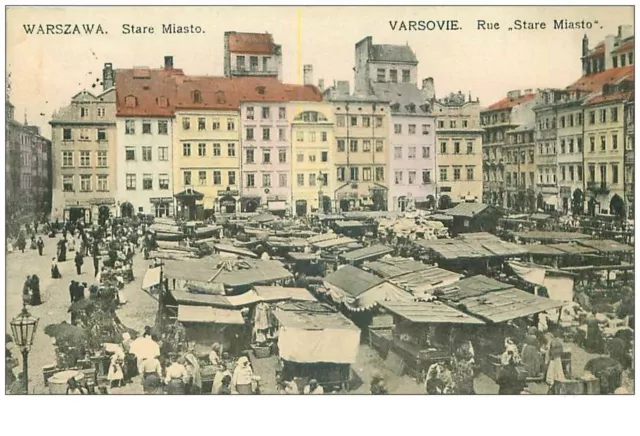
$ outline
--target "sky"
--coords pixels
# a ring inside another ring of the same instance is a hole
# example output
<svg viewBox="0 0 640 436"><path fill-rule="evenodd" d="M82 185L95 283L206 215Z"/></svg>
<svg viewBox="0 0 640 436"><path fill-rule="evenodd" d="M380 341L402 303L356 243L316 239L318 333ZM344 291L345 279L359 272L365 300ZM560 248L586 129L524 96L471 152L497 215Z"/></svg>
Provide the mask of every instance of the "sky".
<svg viewBox="0 0 640 436"><path fill-rule="evenodd" d="M56 109L68 105L71 97L83 89L98 90L92 87L100 77L104 63L111 62L115 68L130 68L136 66L161 67L165 55L173 55L175 68L183 68L186 74L219 76L223 74L224 32L229 30L273 34L275 42L283 47L284 82L302 83L302 65L313 64L315 84L321 78L330 86L334 80L349 80L353 88L354 45L364 37L372 36L374 44L409 44L419 60L418 78L433 77L437 96L442 97L456 91L468 92L485 107L501 99L509 90L567 86L581 76L580 56L583 35L587 34L592 46L609 34L616 34L619 25L633 25L633 8L629 6L601 7L540 6L536 7L424 6L390 7L249 7L200 6L196 7L8 7L6 24L7 72L11 74L11 101L16 107L16 118L22 122L26 111L29 123L39 125L46 136L50 136L49 120ZM106 35L26 35L24 24L59 24L101 24ZM389 21L456 20L461 30L405 31L392 30ZM204 34L162 34L162 24L202 26ZM552 30L555 19L596 22L591 29ZM153 35L122 35L122 24L156 27ZM546 22L546 30L507 30L517 19L532 22ZM477 20L500 23L499 30L477 30Z"/></svg>

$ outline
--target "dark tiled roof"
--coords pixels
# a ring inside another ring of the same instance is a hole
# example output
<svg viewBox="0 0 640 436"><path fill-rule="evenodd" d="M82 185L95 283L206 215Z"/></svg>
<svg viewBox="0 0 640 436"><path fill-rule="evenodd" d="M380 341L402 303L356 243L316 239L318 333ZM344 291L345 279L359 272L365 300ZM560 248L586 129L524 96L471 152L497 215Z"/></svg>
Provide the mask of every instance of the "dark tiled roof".
<svg viewBox="0 0 640 436"><path fill-rule="evenodd" d="M390 62L394 62L417 63L418 61L412 49L407 45L392 45L383 44L379 45L373 45L372 48L371 58L373 61Z"/></svg>
<svg viewBox="0 0 640 436"><path fill-rule="evenodd" d="M426 105L426 101L421 92L415 84L411 83L371 83L372 92L377 96L391 103L391 109L393 113L404 114L427 114L431 112L430 105Z"/></svg>

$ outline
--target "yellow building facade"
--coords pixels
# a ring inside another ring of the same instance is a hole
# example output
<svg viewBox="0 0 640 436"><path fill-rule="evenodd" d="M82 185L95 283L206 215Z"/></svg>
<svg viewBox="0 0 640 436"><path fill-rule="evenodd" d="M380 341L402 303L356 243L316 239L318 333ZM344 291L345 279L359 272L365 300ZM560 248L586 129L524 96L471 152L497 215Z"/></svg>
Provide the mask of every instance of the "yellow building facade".
<svg viewBox="0 0 640 436"><path fill-rule="evenodd" d="M299 217L315 211L330 213L333 206L332 196L336 184L332 169L332 154L335 142L333 132L334 126L333 107L330 103L308 102L290 102L287 108L287 114L291 128L291 162L292 168L291 175L293 213Z"/></svg>

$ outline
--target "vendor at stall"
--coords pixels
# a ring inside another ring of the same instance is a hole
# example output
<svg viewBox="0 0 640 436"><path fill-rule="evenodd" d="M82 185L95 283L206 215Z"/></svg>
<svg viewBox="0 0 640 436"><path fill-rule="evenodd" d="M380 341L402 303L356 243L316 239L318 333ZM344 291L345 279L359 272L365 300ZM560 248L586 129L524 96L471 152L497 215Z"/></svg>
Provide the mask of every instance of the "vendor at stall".
<svg viewBox="0 0 640 436"><path fill-rule="evenodd" d="M185 366L181 363L176 355L171 355L171 365L167 368L165 382L168 386L167 391L168 394L179 395L184 395L186 391L185 386L185 380L188 379L188 374Z"/></svg>
<svg viewBox="0 0 640 436"><path fill-rule="evenodd" d="M238 359L237 364L232 377L231 384L231 389L234 394L252 394L253 371L248 358L243 356Z"/></svg>

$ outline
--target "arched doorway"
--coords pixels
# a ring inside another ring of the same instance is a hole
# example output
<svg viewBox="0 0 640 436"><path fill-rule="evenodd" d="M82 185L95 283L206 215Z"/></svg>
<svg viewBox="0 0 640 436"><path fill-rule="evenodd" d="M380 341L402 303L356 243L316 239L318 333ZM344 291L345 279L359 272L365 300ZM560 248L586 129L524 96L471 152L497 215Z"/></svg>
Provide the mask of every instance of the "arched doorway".
<svg viewBox="0 0 640 436"><path fill-rule="evenodd" d="M573 192L572 203L572 211L573 215L582 215L584 212L584 194L581 189L577 189Z"/></svg>
<svg viewBox="0 0 640 436"><path fill-rule="evenodd" d="M245 210L246 212L251 213L255 212L256 211L258 207L258 203L254 200L248 200L246 203Z"/></svg>
<svg viewBox="0 0 640 436"><path fill-rule="evenodd" d="M544 210L544 198L542 194L540 192L537 197L537 203L536 205L538 210Z"/></svg>
<svg viewBox="0 0 640 436"><path fill-rule="evenodd" d="M108 206L104 205L103 205L98 208L98 220L100 225L104 225L105 222L109 219L110 215L110 210Z"/></svg>
<svg viewBox="0 0 640 436"><path fill-rule="evenodd" d="M427 209L431 210L435 208L436 204L436 201L434 196L432 195L428 195L426 198L426 205Z"/></svg>
<svg viewBox="0 0 640 436"><path fill-rule="evenodd" d="M322 203L322 209L325 214L328 213L330 213L332 209L332 201L330 197L328 196L323 196Z"/></svg>
<svg viewBox="0 0 640 436"><path fill-rule="evenodd" d="M132 204L128 202L124 202L120 207L121 213L121 217L124 218L132 218L134 213L134 208Z"/></svg>
<svg viewBox="0 0 640 436"><path fill-rule="evenodd" d="M227 214L235 213L236 209L236 201L234 197L230 195L226 195L220 198L220 211L224 213L229 213Z"/></svg>
<svg viewBox="0 0 640 436"><path fill-rule="evenodd" d="M450 209L453 206L451 198L447 195L444 195L440 197L440 198L438 206L438 209L442 210L446 209Z"/></svg>
<svg viewBox="0 0 640 436"><path fill-rule="evenodd" d="M339 204L340 206L340 210L344 212L345 212L349 211L349 207L350 203L349 200L345 199L341 199Z"/></svg>
<svg viewBox="0 0 640 436"><path fill-rule="evenodd" d="M305 200L298 200L297 199L295 209L296 207L296 215L302 217L300 216L305 216L307 212L307 201Z"/></svg>
<svg viewBox="0 0 640 436"><path fill-rule="evenodd" d="M611 198L609 209L610 210L610 214L614 215L619 218L624 218L624 202L620 196L616 194Z"/></svg>
<svg viewBox="0 0 640 436"><path fill-rule="evenodd" d="M397 207L400 212L404 212L406 208L407 204L407 200L405 196L400 196L397 201Z"/></svg>

